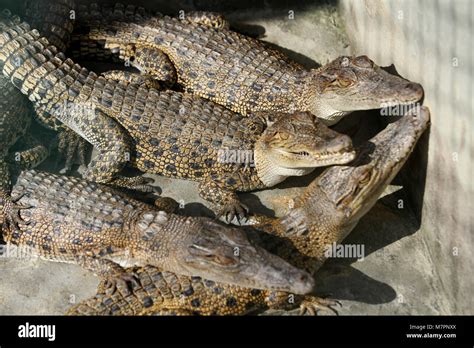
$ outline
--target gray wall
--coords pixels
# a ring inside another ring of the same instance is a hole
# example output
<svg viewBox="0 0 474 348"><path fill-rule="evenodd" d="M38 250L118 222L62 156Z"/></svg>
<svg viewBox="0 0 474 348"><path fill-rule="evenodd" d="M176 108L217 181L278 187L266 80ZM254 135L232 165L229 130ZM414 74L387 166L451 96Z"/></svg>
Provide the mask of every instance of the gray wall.
<svg viewBox="0 0 474 348"><path fill-rule="evenodd" d="M447 313L473 313L473 251L472 199L473 121L472 93L473 69L473 2L469 0L418 0L364 1L340 0L340 10L352 48L353 54L366 54L382 66L394 65L400 75L423 85L425 92L424 104L431 108L432 122L429 138L423 140L410 164L405 180L415 207L420 206L421 233L433 268L433 272L440 297L448 299L444 303ZM426 177L421 172L427 159Z"/></svg>

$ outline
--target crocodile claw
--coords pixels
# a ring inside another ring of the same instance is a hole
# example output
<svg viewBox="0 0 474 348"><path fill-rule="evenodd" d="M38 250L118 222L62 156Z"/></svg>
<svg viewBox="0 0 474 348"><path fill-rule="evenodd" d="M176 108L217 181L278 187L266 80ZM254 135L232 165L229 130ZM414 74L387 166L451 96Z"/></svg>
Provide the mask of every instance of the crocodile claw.
<svg viewBox="0 0 474 348"><path fill-rule="evenodd" d="M153 178L149 178L141 176L137 176L135 177L119 177L115 179L108 183L113 186L126 189L138 191L144 193L156 193L160 189L150 184L154 182ZM87 169L86 169L81 173L80 173L83 177L88 178Z"/></svg>
<svg viewBox="0 0 474 348"><path fill-rule="evenodd" d="M291 212L281 219L281 225L284 226L287 236L301 236L307 232L308 228L306 224L306 218L305 214L297 209L293 209Z"/></svg>
<svg viewBox="0 0 474 348"><path fill-rule="evenodd" d="M317 315L321 311L330 311L336 315L339 315L338 311L334 307L338 306L342 308L342 304L340 301L313 296L308 296L300 303L300 314L303 315L307 314L313 316Z"/></svg>
<svg viewBox="0 0 474 348"><path fill-rule="evenodd" d="M136 177L131 184L130 187L131 188L135 190L140 191L147 193L150 193L157 192L158 188L152 185L149 185L155 181L151 178L143 177Z"/></svg>
<svg viewBox="0 0 474 348"><path fill-rule="evenodd" d="M249 208L245 205L239 202L234 202L236 203L231 203L227 204L219 211L218 216L219 217L223 217L226 223L230 223L236 218L238 224L247 219L248 211L249 213Z"/></svg>
<svg viewBox="0 0 474 348"><path fill-rule="evenodd" d="M125 273L121 273L114 276L112 276L106 279L104 284L105 290L106 295L113 295L117 290L125 296L131 295L133 289L140 287L139 281L133 274Z"/></svg>
<svg viewBox="0 0 474 348"><path fill-rule="evenodd" d="M25 195L16 196L18 197L13 198L8 195L3 197L0 201L1 205L3 205L3 221L2 228L7 229L18 232L20 231L19 224L28 225L30 222L23 219L20 215L20 210L29 209L33 206L28 206L16 203Z"/></svg>

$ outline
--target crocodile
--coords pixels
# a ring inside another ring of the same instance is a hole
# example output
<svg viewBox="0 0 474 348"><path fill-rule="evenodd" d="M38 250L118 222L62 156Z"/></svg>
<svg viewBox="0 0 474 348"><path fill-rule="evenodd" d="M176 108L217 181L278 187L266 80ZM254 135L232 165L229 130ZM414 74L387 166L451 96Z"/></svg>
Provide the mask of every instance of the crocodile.
<svg viewBox="0 0 474 348"><path fill-rule="evenodd" d="M22 197L17 201L28 208L19 210L23 222L19 223L20 231L4 230L4 240L48 260L76 263L108 280L108 292L114 293L117 287L137 283L137 279L128 276L120 265L153 265L180 274L192 276L204 276L211 280L263 289L279 289L304 294L312 290L315 281L307 272L299 270L251 242L247 237L244 230L223 224L210 218L180 216L132 198L117 190L104 185L88 182L82 179L32 170L20 173L12 193Z"/></svg>
<svg viewBox="0 0 474 348"><path fill-rule="evenodd" d="M53 46L47 47L47 40L40 38L36 30L31 31L26 23L14 25L17 36L0 37L0 63L4 62L3 73L11 78L14 84L35 101L45 107L59 119L99 148L99 155L92 161L84 175L91 181L114 183L115 177L127 162L145 172L200 181L200 195L216 205L216 212L231 221L236 215L240 220L245 215L246 209L239 201L235 191L247 191L274 186L289 176L304 175L319 166L348 163L354 156L350 138L332 131L309 112L296 112L291 115L276 112L260 113L251 118L245 117L213 102L191 94L168 90L157 90L144 84L130 83L131 72L114 72L101 76L75 65L61 53L56 54ZM36 52L46 63L39 64L31 52ZM63 101L73 106L65 110L59 104ZM22 61L19 68L13 64L19 56Z"/></svg>
<svg viewBox="0 0 474 348"><path fill-rule="evenodd" d="M272 235L258 234L260 236L267 236L264 241L268 249L293 264L298 265L312 273L316 272L326 258L325 249L333 243L339 243L346 237L359 221L374 205L386 187L400 170L414 148L421 135L429 126L430 118L429 108L421 107L411 110L398 120L390 124L381 132L358 148L359 155L351 165L343 166L335 166L327 169L309 185L295 201L294 207L285 215L279 218L272 218L261 216L254 216L254 225ZM106 294L102 282L96 295L70 308L66 314L76 315L240 315L267 308L292 308L299 304L302 313L315 314L325 306L333 309L334 302L330 300L322 300L310 295L302 296L293 296L287 293L253 289L210 281L197 277L188 277L164 271L158 267L146 266L126 270L141 279L142 287L137 287L130 292L117 291L113 296Z"/></svg>
<svg viewBox="0 0 474 348"><path fill-rule="evenodd" d="M315 167L348 163L355 157L350 138L332 130L319 121L315 116L307 112L296 112L291 115L275 113L264 118L248 118L207 100L190 95L169 91L162 91L154 95L146 89L148 103L151 109L150 116L122 112L116 119L132 137L134 145L130 164L144 172L198 181L200 196L212 203L218 216L224 216L227 221L232 221L236 216L238 221L243 220L249 209L239 201L236 191L242 192L271 187L281 182L289 176L300 176L310 173ZM142 92L138 90L135 94L139 100ZM136 89L136 85L129 85L128 89ZM124 77L130 74L122 73Z"/></svg>
<svg viewBox="0 0 474 348"><path fill-rule="evenodd" d="M297 111L308 111L320 118L328 125L336 124L343 116L353 111L380 108L388 104L411 104L421 99L423 92L422 86L391 74L382 69L366 56L341 56L320 68L308 70L301 65L291 60L282 53L261 41L230 30L226 27L220 28L213 28L198 21L183 21L178 18L166 16L146 16L140 21L120 20L93 25L82 35L85 40L94 40L103 42L106 48L117 49L117 45L134 45L140 49L145 47L161 50L173 65L178 83L187 90L201 97L209 99L243 115L258 111L273 111L289 113ZM79 26L88 26L80 23L82 15L78 14Z"/></svg>

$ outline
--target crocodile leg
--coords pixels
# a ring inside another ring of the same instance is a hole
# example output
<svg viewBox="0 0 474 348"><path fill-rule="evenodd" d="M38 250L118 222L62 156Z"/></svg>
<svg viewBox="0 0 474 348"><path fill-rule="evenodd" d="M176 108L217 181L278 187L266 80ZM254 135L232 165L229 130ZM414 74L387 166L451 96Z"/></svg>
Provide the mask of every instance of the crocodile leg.
<svg viewBox="0 0 474 348"><path fill-rule="evenodd" d="M89 143L71 130L65 129L58 134L58 151L61 156L58 159L62 156L65 160L64 167L60 171L60 173L63 174L67 173L71 170L73 165L77 159L80 165L85 166L87 162L86 160Z"/></svg>
<svg viewBox="0 0 474 348"><path fill-rule="evenodd" d="M150 178L139 176L135 177L120 177L112 179L109 183L106 183L116 187L129 189L139 191L146 193L150 193L155 192L155 186L149 185L155 181Z"/></svg>
<svg viewBox="0 0 474 348"><path fill-rule="evenodd" d="M13 198L7 190L7 192L2 189L0 192L0 221L2 230L7 230L19 232L20 230L18 224L26 224L23 220L20 215L20 210L30 208L29 206L25 206L17 203L20 197Z"/></svg>
<svg viewBox="0 0 474 348"><path fill-rule="evenodd" d="M137 278L133 274L129 273L119 265L111 260L101 258L82 256L77 258L77 263L84 268L92 272L105 280L105 293L109 295L113 294L118 288L127 293L130 291L129 285L132 289L139 286Z"/></svg>
<svg viewBox="0 0 474 348"><path fill-rule="evenodd" d="M245 205L241 203L236 193L228 187L228 183L236 183L235 179L231 174L229 177L207 178L203 181L201 181L198 188L200 196L205 199L215 204L216 216L225 218L226 222L231 222L236 217L239 222L244 219L249 210Z"/></svg>
<svg viewBox="0 0 474 348"><path fill-rule="evenodd" d="M104 48L109 50L113 53L118 54L120 59L121 59L140 71L143 75L148 75L153 79L163 82L168 86L171 86L175 84L177 80L177 75L173 64L166 54L157 48L142 46L138 46L133 44L123 43L118 43L113 41L111 42L106 42Z"/></svg>
<svg viewBox="0 0 474 348"><path fill-rule="evenodd" d="M18 223L25 223L19 215L20 210L29 208L29 207L16 202L22 197L11 197L10 192L11 192L10 171L9 165L13 164L21 169L34 168L46 159L48 155L48 150L34 138L29 135L25 135L22 139L26 146L31 147L26 150L10 153L4 160L0 161L0 222L3 228L10 228L19 231Z"/></svg>
<svg viewBox="0 0 474 348"><path fill-rule="evenodd" d="M46 128L54 130L58 132L58 151L60 156L57 159L58 162L64 159L65 161L64 167L59 171L62 173L66 173L70 171L76 159L81 165L86 165L86 155L89 144L86 140L68 128L60 121L44 110L44 107L40 106L35 106L35 117L36 121Z"/></svg>
<svg viewBox="0 0 474 348"><path fill-rule="evenodd" d="M49 153L48 149L32 135L27 133L22 137L21 141L22 147L27 149L9 154L7 158L7 162L15 165L22 169L31 169L36 167L44 161L48 157Z"/></svg>
<svg viewBox="0 0 474 348"><path fill-rule="evenodd" d="M97 109L91 110L79 107L73 109L67 117L62 114L56 116L73 130L80 135L95 147L98 151L97 155L93 158L86 169L81 172L82 176L88 180L125 188L142 190L146 192L154 191L152 187L148 185L151 179L139 177L119 177L118 174L125 166L131 156L131 150L128 137L124 130L116 122L101 111Z"/></svg>
<svg viewBox="0 0 474 348"><path fill-rule="evenodd" d="M342 305L340 301L313 296L305 296L301 302L299 307L300 309L300 314L303 315L307 314L312 315L317 315L321 311L329 311L334 314L338 315L337 310L333 307L339 306L341 307Z"/></svg>
<svg viewBox="0 0 474 348"><path fill-rule="evenodd" d="M300 315L307 315L316 316L320 311L330 312L333 314L338 315L337 310L333 307L342 306L342 305L339 301L320 297L312 295L295 295L284 292L269 292L265 299L266 307L273 309L292 309L298 304Z"/></svg>
<svg viewBox="0 0 474 348"><path fill-rule="evenodd" d="M25 207L16 204L15 200L10 196L11 189L10 172L8 163L2 160L0 163L0 222L3 230L10 229L17 231L19 230L18 225L22 220L19 214L19 210Z"/></svg>

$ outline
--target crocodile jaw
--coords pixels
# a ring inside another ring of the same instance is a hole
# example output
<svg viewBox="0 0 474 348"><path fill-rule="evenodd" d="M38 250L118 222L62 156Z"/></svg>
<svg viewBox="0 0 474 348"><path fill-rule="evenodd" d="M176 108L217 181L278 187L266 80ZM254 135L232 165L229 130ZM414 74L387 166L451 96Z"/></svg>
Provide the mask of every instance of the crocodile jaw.
<svg viewBox="0 0 474 348"><path fill-rule="evenodd" d="M290 176L302 176L311 173L315 169L314 167L304 168L285 168L277 165L271 160L270 160L265 152L261 147L256 144L254 152L254 161L257 175L261 182L267 187L272 187L280 183Z"/></svg>

